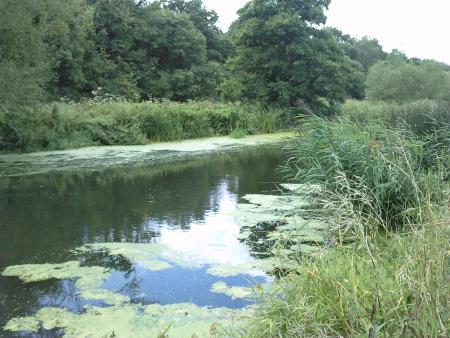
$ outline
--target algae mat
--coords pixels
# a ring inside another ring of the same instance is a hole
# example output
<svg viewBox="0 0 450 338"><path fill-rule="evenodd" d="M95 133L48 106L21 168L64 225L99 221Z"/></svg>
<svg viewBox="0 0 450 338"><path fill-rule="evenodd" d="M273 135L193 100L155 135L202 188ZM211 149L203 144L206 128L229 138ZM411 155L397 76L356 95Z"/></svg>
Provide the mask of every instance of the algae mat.
<svg viewBox="0 0 450 338"><path fill-rule="evenodd" d="M66 337L99 337L134 337L138 338L157 337L189 338L196 337L212 337L222 332L231 322L245 319L249 315L249 311L221 308L211 309L198 307L191 304L178 304L163 306L156 304L145 306L130 304L115 306L102 308L90 306L85 309L84 313L77 315L63 309L47 307L42 309L32 316L13 319L7 323L5 329L10 331L17 332L25 331L38 333L41 328L48 330L57 329L63 329Z"/></svg>
<svg viewBox="0 0 450 338"><path fill-rule="evenodd" d="M205 154L220 152L246 147L251 147L281 142L294 136L294 132L284 132L271 134L248 136L241 139L232 138L228 136L160 143L135 146L100 146L61 151L49 151L24 154L8 154L0 155L0 176L16 176L48 172L58 170L73 170L78 169L97 170L108 167L129 166L144 166L179 159L184 159Z"/></svg>
<svg viewBox="0 0 450 338"><path fill-rule="evenodd" d="M103 288L104 282L111 277L110 269L97 266L81 266L79 261L70 261L65 263L49 264L28 264L8 267L2 272L2 276L17 277L25 283L32 283L55 279L60 280L71 279L75 281L79 296L87 300L102 301L106 306L86 305L81 313L73 313L67 309L54 307L44 307L31 316L13 318L6 323L3 329L12 332L33 332L39 334L49 330L59 329L64 331L64 337L210 337L222 332L231 322L245 320L252 309L238 309L202 307L189 303L182 303L162 305L158 304L135 304L126 296ZM152 244L117 243L97 243L76 248L73 253L80 255L106 251L111 256L121 256L151 271L158 271L179 266L198 268L200 261L179 254L166 245ZM224 294L232 298L251 298L255 291L249 287L228 286L225 282L217 282L212 285L211 292ZM237 270L242 273L261 268L261 264L248 262L237 267L233 266L228 267L220 266L211 274L226 275ZM257 290L263 290L260 285Z"/></svg>

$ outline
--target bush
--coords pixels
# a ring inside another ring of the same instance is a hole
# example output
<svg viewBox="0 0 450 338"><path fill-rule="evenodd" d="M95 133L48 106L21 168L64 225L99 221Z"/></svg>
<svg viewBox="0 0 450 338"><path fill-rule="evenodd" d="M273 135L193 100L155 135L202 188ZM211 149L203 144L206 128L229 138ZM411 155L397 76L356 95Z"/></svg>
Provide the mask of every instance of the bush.
<svg viewBox="0 0 450 338"><path fill-rule="evenodd" d="M443 65L433 61L425 61L418 64L414 64L403 61L380 61L370 68L366 82L366 93L368 98L372 100L382 100L401 103L424 99L439 100L450 100L450 72Z"/></svg>
<svg viewBox="0 0 450 338"><path fill-rule="evenodd" d="M360 123L379 122L385 123L391 127L402 127L406 125L412 132L418 135L423 135L431 133L435 130L448 128L450 121L450 102L444 101L420 100L405 104L388 103L380 101L363 101L349 100L342 105L341 109L343 114Z"/></svg>
<svg viewBox="0 0 450 338"><path fill-rule="evenodd" d="M289 121L281 119L281 113L274 111L262 111L247 106L210 102L177 103L173 102L146 102L142 103L116 102L110 99L101 101L90 101L79 104L73 103L57 103L50 105L43 105L36 108L22 108L18 111L0 111L0 151L27 151L61 149L95 145L120 145L143 144L150 142L171 141L220 135L227 135L239 128L249 134L272 132L288 125Z"/></svg>

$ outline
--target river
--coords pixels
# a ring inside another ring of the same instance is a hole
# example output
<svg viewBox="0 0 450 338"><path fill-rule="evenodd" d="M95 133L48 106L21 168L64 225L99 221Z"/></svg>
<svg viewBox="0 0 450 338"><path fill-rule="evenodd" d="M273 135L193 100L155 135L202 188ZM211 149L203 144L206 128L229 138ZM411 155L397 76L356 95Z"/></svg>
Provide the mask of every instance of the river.
<svg viewBox="0 0 450 338"><path fill-rule="evenodd" d="M126 147L120 147L122 162L114 162L110 151L101 154L105 159L89 156L89 151L83 149L84 159L74 160L73 152L57 153L58 161L50 160L45 166L45 159L54 158L52 153L43 156L25 155L0 157L0 272L11 266L34 264L29 270L47 264L63 264L67 262L78 262L80 267L98 267L107 272L92 292L92 287L85 290L76 282L83 278L83 273L55 276L55 272L65 268L53 267L53 278L42 278L26 283L13 276L0 276L0 326L4 327L10 319L33 315L42 308L60 308L74 314L83 314L87 306L102 308L117 304L109 298L98 296L99 289L112 295L122 303L144 306L151 305L193 304L199 307L241 309L254 302L253 298L238 295L244 288L269 283L272 278L256 267L237 273L210 273L213 267L241 266L255 261L249 246L239 239L240 227L231 215L245 194L273 194L282 177L277 168L284 163L280 140L271 144L238 142L240 147L211 147L204 151L199 146L179 157L180 149L158 149L160 156L152 151L152 160L142 160L142 154L136 159L136 149L129 148L132 156L122 156L128 152ZM0 335L11 337L59 337L65 333L61 328L46 329L41 327L33 332L19 331L15 333L0 330ZM69 160L60 157L69 154ZM153 247L151 254L146 248Z"/></svg>

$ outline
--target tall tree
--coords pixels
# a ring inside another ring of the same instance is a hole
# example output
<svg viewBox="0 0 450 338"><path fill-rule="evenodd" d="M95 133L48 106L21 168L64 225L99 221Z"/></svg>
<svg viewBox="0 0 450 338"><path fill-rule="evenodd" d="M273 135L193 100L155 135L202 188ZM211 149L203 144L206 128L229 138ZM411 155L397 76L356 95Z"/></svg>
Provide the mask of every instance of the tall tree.
<svg viewBox="0 0 450 338"><path fill-rule="evenodd" d="M174 13L166 9L162 9L158 3L149 4L142 2L135 3L131 0L118 0L113 3L107 0L97 0L96 11L94 17L94 23L97 48L105 54L111 66L111 70L106 78L110 78L109 82L104 84L103 88L107 91L124 95L137 94L146 99L155 97L182 100L193 98L191 92L181 92L174 89L175 85L193 82L192 70L196 67L206 63L206 44L204 36L197 29L185 13Z"/></svg>
<svg viewBox="0 0 450 338"><path fill-rule="evenodd" d="M367 36L359 39L351 37L350 35L342 33L341 31L335 28L325 28L329 33L333 35L349 57L353 60L360 63L363 67L366 74L371 66L381 60L384 60L388 54L384 52L382 47L379 43L377 39L374 39Z"/></svg>
<svg viewBox="0 0 450 338"><path fill-rule="evenodd" d="M47 80L48 65L46 49L43 40L45 35L46 23L45 14L40 3L33 1L27 1L1 0L0 6L0 108L6 108L34 102L44 95L43 88Z"/></svg>
<svg viewBox="0 0 450 338"><path fill-rule="evenodd" d="M303 107L308 106L318 113L327 113L333 111L339 102L343 101L351 91L363 85L362 67L348 58L330 33L317 27L325 22L326 18L324 12L330 0L309 0L305 1L287 0L278 1L264 0L252 0L239 11L239 18L233 28L233 35L236 47L236 56L230 59L228 65L233 75L222 87L225 97L232 99L247 99L294 107Z"/></svg>
<svg viewBox="0 0 450 338"><path fill-rule="evenodd" d="M162 0L161 3L163 7L175 13L183 13L187 14L194 25L203 35L206 39L208 59L215 61L224 62L232 52L232 45L228 35L224 34L217 26L218 18L219 18L216 12L212 10L208 10L203 4L202 0Z"/></svg>

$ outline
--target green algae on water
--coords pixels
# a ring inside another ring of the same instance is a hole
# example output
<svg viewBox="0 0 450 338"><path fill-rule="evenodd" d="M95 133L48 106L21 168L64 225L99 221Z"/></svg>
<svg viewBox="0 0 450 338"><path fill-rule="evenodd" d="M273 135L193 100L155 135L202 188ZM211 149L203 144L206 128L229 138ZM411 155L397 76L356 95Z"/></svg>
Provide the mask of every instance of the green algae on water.
<svg viewBox="0 0 450 338"><path fill-rule="evenodd" d="M130 298L124 295L104 289L87 289L81 291L80 294L84 299L98 301L102 301L109 305L117 305L130 302Z"/></svg>
<svg viewBox="0 0 450 338"><path fill-rule="evenodd" d="M216 265L208 268L207 273L214 276L221 277L228 277L237 276L241 274L245 274L253 276L260 276L265 274L265 272L269 271L274 268L270 260L256 259L256 260L241 264L234 265L228 264Z"/></svg>
<svg viewBox="0 0 450 338"><path fill-rule="evenodd" d="M159 337L164 333L169 337L189 338L194 337L210 337L221 330L232 321L243 319L249 314L249 310L234 310L223 308L212 308L201 307L191 304L176 304L163 306L155 304L145 306L133 304L125 304L106 307L86 306L84 312L80 314L75 314L63 309L49 307L41 309L34 316L11 319L3 329L14 332L26 331L36 332L41 328L46 330L59 329L64 330L64 336L69 338L76 337Z"/></svg>
<svg viewBox="0 0 450 338"><path fill-rule="evenodd" d="M75 285L79 290L80 296L87 300L96 300L101 301L111 305L124 303L130 301L129 297L101 288L101 286L111 275L108 269L96 266L86 267L82 267L78 261L69 261L69 262L57 264L31 264L12 266L6 268L2 273L3 276L16 277L26 283L37 282L54 279L62 280L67 279L72 279L76 280Z"/></svg>
<svg viewBox="0 0 450 338"><path fill-rule="evenodd" d="M110 273L108 269L96 266L88 267L82 267L78 261L71 261L66 263L56 264L30 264L11 266L6 268L2 273L3 276L13 277L17 277L24 282L27 283L43 281L53 279L76 279L76 286L81 289L92 289L100 287L103 282L110 277Z"/></svg>
<svg viewBox="0 0 450 338"><path fill-rule="evenodd" d="M131 243L111 242L109 243L97 243L86 245L77 249L80 252L90 251L95 252L106 252L112 256L121 256L136 264L140 265L150 271L159 271L169 269L176 265L188 268L197 268L201 266L197 259L185 255L178 252L163 244L147 243Z"/></svg>
<svg viewBox="0 0 450 338"><path fill-rule="evenodd" d="M281 142L287 138L291 138L296 134L291 132L283 132L263 135L254 135L241 139L237 139L226 136L191 140L186 140L179 142L167 142L133 146L99 146L60 151L48 151L25 154L0 154L0 176L18 176L64 170L97 170L108 167L131 166L141 166L147 164L151 164L191 158L203 154L217 153L245 147L252 147L267 144L273 144Z"/></svg>
<svg viewBox="0 0 450 338"><path fill-rule="evenodd" d="M254 292L252 288L246 287L233 286L229 286L224 282L217 282L215 283L214 283L210 291L216 293L221 293L226 295L234 299L250 298L253 294Z"/></svg>

